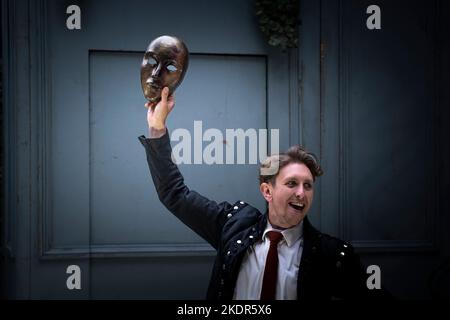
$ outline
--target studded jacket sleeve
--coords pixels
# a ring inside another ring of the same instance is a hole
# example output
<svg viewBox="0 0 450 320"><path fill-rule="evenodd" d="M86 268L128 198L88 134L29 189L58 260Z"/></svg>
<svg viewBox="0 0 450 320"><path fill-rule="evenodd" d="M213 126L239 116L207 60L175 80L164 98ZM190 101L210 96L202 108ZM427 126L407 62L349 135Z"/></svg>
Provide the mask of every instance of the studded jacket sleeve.
<svg viewBox="0 0 450 320"><path fill-rule="evenodd" d="M203 238L215 248L217 249L220 242L221 232L226 219L226 215L228 211L232 210L232 206L227 202L218 203L208 199L195 191L189 189L184 183L184 179L177 166L172 160L171 155L172 151L168 131L162 137L149 139L144 136L140 136L139 139L146 151L147 159L153 181L160 200L164 206L184 223Z"/></svg>

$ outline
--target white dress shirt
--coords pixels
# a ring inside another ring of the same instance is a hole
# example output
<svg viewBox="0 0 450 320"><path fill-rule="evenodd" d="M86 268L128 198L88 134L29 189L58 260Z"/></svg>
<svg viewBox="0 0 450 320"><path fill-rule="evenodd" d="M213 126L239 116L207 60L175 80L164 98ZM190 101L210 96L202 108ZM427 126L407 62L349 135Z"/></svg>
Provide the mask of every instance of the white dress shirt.
<svg viewBox="0 0 450 320"><path fill-rule="evenodd" d="M278 245L278 254L279 260L276 293L276 300L293 300L297 299L297 280L300 262L303 249L303 220L296 226L282 231L283 238ZM268 221L262 240L249 247L243 259L238 276L233 298L236 300L259 300L261 292L266 259L270 245L270 241L266 235L270 230L280 231L272 227Z"/></svg>

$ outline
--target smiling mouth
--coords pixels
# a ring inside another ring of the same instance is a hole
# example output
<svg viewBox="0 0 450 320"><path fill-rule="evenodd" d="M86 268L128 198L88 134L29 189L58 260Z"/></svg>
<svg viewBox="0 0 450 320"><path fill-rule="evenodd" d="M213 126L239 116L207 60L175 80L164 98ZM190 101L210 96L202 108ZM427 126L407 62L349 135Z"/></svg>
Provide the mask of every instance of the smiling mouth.
<svg viewBox="0 0 450 320"><path fill-rule="evenodd" d="M297 203L289 203L289 206L293 208L298 211L302 211L305 207L305 204Z"/></svg>

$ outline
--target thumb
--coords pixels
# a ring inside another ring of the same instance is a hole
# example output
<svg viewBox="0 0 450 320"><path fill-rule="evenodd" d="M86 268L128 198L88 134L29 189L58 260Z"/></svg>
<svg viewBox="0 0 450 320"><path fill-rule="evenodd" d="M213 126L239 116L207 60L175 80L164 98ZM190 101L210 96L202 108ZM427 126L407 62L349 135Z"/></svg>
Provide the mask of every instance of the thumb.
<svg viewBox="0 0 450 320"><path fill-rule="evenodd" d="M167 105L167 100L169 92L169 88L168 87L164 87L161 93L161 101L164 106Z"/></svg>

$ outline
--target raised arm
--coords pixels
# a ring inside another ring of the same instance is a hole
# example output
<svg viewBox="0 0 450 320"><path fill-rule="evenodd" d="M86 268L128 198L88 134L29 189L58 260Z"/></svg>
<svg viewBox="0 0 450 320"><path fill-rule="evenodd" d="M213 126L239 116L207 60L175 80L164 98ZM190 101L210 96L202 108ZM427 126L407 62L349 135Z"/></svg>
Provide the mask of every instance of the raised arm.
<svg viewBox="0 0 450 320"><path fill-rule="evenodd" d="M153 181L160 200L170 212L176 216L185 224L207 241L215 248L218 247L221 231L226 219L227 212L232 210L232 206L227 202L223 202L219 204L204 197L198 193L190 190L184 183L183 177L178 169L177 165L172 160L171 155L172 151L168 131L166 127L166 121L167 117L174 107L175 101L174 96L168 96L168 89L164 88L161 96L161 100L158 104L150 103L145 104L148 109L147 118L150 139L143 136L138 138L146 149L147 159Z"/></svg>

